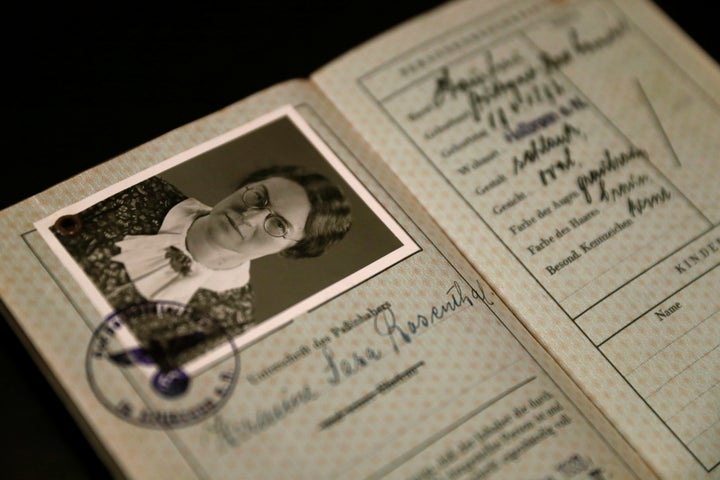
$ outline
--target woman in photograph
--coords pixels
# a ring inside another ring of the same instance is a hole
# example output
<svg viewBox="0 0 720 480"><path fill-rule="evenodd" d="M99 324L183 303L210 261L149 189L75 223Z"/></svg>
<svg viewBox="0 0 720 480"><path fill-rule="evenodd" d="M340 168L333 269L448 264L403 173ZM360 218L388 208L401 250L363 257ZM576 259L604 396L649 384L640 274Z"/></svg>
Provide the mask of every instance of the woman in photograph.
<svg viewBox="0 0 720 480"><path fill-rule="evenodd" d="M145 351L157 352L152 358L162 369L174 368L215 345L225 337L233 337L254 326L252 289L250 283L250 263L256 259L273 253L293 258L317 257L345 236L351 225L350 206L342 191L322 175L294 166L275 166L253 172L242 181L239 188L211 207L194 198L189 198L172 185L158 177L151 177L75 215L59 219L53 230L58 239L81 266L113 308L118 310L147 301L167 301L185 304L209 317L209 322L178 321L175 325L158 319L137 321L129 319L129 327Z"/></svg>

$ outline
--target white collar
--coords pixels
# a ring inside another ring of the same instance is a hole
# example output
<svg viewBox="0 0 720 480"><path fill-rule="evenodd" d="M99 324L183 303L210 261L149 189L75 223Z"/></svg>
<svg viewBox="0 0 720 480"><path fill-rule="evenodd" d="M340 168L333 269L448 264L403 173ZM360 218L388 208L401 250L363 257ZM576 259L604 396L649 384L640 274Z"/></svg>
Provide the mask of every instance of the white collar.
<svg viewBox="0 0 720 480"><path fill-rule="evenodd" d="M111 259L123 263L130 278L139 292L148 300L166 300L187 303L199 287L219 292L244 286L249 282L250 261L235 268L226 270L213 270L195 261L187 250L185 243L187 231L195 219L210 212L210 207L193 198L189 198L175 205L166 215L159 232L154 235L127 235L115 244L122 250ZM173 269L166 254L172 246L189 258L190 272L184 275Z"/></svg>

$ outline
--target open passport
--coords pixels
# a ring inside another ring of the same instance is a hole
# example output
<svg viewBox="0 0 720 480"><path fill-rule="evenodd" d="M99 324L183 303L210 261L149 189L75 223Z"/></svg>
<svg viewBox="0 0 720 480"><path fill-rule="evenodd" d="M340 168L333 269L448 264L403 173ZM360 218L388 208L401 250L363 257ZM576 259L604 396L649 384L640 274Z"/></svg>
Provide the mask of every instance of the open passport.
<svg viewBox="0 0 720 480"><path fill-rule="evenodd" d="M648 0L457 0L416 17L355 48L302 79L280 83L161 136L0 212L0 295L4 315L37 355L37 361L112 473L119 478L340 479L468 480L473 479L720 479L720 68Z"/></svg>

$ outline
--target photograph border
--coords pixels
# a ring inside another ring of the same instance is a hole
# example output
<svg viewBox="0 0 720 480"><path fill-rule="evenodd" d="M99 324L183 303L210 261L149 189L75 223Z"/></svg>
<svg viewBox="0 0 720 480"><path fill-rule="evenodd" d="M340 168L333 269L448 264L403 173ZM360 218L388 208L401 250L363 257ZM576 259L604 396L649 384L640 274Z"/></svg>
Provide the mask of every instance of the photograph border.
<svg viewBox="0 0 720 480"><path fill-rule="evenodd" d="M128 177L81 200L58 210L33 224L43 239L80 286L100 315L98 323L114 313L114 309L80 266L50 230L59 218L88 208L153 176L158 175L194 158L253 132L278 120L287 118L346 184L398 240L400 246L361 268L306 297L233 338L234 349L239 352L276 331L288 325L297 317L333 299L422 249L407 233L347 167L342 161L312 128L293 106L287 105L267 113L171 157ZM220 347L213 348L182 366L190 375L194 375L232 354L234 350Z"/></svg>

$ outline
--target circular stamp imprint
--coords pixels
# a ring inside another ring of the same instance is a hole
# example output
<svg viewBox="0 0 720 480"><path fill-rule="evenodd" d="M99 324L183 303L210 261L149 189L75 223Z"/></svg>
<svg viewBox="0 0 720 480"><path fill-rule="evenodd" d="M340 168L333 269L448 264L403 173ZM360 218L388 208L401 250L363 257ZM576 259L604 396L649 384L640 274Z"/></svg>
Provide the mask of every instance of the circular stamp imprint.
<svg viewBox="0 0 720 480"><path fill-rule="evenodd" d="M135 425L158 429L179 428L197 423L220 409L231 395L240 373L240 359L232 338L221 334L209 350L188 359L177 355L176 339L138 342L130 326L143 322L159 325L182 325L178 330L184 332L180 343L196 344L213 321L193 308L174 302L150 301L112 313L93 333L86 355L86 370L89 383L98 400L115 415ZM180 365L178 359L184 359Z"/></svg>

